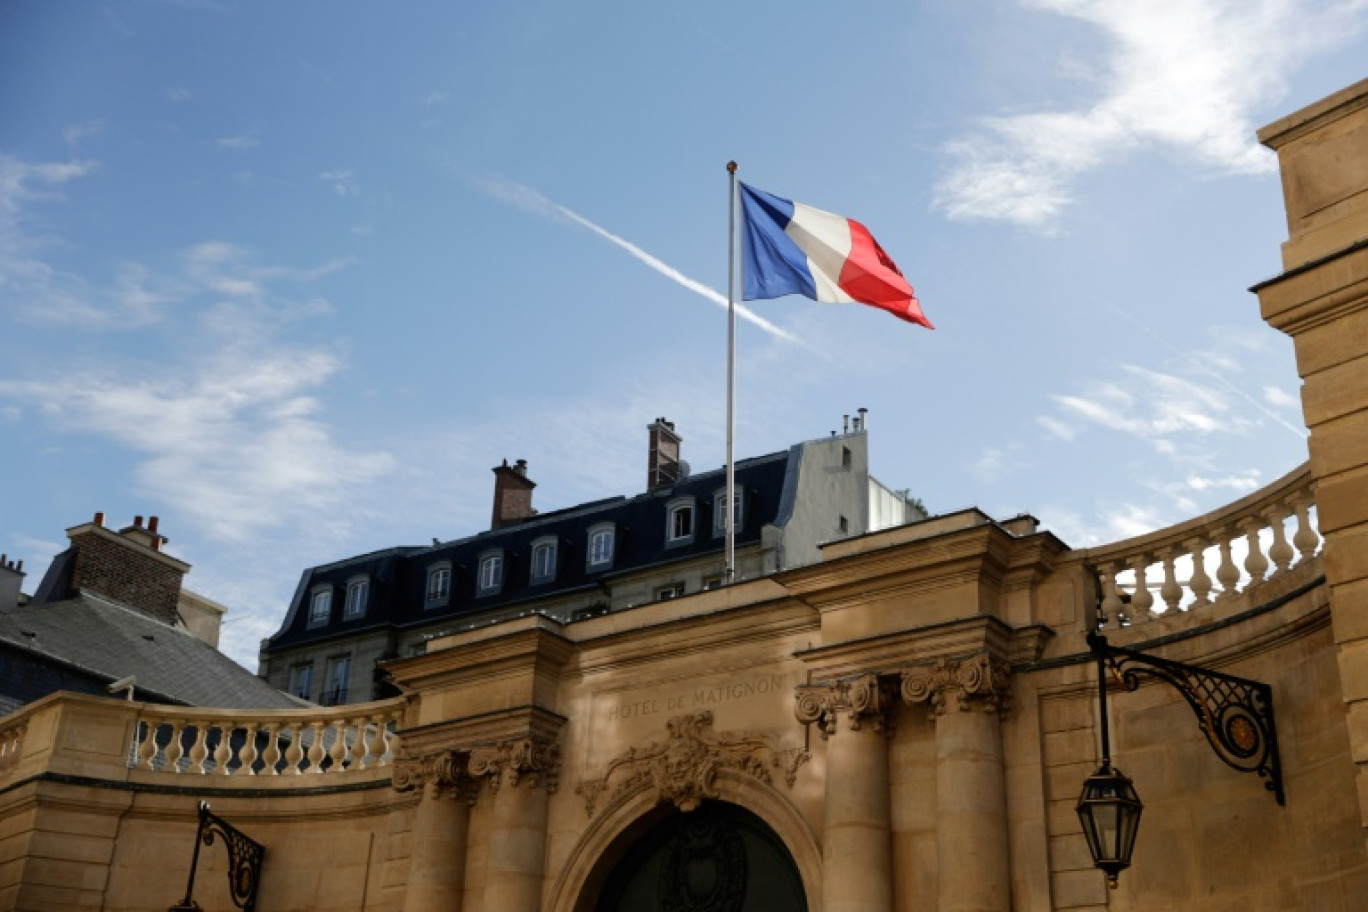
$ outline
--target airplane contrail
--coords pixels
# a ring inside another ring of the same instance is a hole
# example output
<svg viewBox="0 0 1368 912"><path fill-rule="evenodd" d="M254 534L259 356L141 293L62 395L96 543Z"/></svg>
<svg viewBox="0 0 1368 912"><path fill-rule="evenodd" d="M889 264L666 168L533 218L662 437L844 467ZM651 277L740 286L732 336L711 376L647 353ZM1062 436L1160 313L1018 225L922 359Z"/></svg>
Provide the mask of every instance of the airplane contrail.
<svg viewBox="0 0 1368 912"><path fill-rule="evenodd" d="M590 231L620 248L654 271L724 309L728 306L727 298L708 286L691 278L627 240L616 235L570 209L554 202L532 188L504 179L479 181L479 186L494 197L531 213L550 218L561 217ZM774 336L796 344L805 345L802 340L737 302L735 306L737 315Z"/></svg>

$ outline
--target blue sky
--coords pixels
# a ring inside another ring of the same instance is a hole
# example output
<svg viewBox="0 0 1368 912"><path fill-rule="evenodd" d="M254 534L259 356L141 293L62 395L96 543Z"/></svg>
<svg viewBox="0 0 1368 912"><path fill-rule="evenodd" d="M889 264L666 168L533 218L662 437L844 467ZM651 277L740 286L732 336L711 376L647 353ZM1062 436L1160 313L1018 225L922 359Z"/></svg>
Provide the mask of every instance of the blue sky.
<svg viewBox="0 0 1368 912"><path fill-rule="evenodd" d="M7 473L0 489L0 550L26 561L30 592L69 528L104 510L114 526L157 513L172 553L194 564L187 585L230 606L225 647L252 668L259 639L275 631L303 567L378 548L461 537L488 525L494 464L525 457L542 511L644 488L646 424L659 415L675 421L696 470L721 464L725 437L726 160L758 188L863 221L914 284L934 333L860 306L822 306L795 297L755 303L738 336L737 454L758 455L839 429L844 414L868 407L874 474L940 513L976 504L996 516L1031 512L1073 546L1108 542L1206 512L1276 478L1306 458L1290 341L1263 325L1248 285L1277 273L1286 230L1274 157L1255 143L1254 129L1365 76L1368 3L1295 0L990 0L846 5L792 3L219 3L201 0L70 3L12 0L0 6L0 429Z"/></svg>

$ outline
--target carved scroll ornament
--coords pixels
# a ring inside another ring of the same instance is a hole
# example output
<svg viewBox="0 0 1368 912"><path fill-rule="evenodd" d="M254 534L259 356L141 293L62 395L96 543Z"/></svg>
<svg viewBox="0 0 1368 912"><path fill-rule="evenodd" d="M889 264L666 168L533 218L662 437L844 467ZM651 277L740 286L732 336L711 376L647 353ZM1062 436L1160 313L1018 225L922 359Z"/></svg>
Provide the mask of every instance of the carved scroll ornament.
<svg viewBox="0 0 1368 912"><path fill-rule="evenodd" d="M472 749L470 754L469 773L474 778L488 777L491 790L496 791L503 785L511 787L525 786L533 789L544 786L549 794L556 791L560 766L560 750L558 745L535 738L528 737L507 740L491 746Z"/></svg>
<svg viewBox="0 0 1368 912"><path fill-rule="evenodd" d="M422 790L426 797L435 798L444 793L452 797L473 797L467 794L471 783L467 771L468 756L465 751L447 750L421 757L402 757L395 763L392 782L394 788L400 792Z"/></svg>
<svg viewBox="0 0 1368 912"><path fill-rule="evenodd" d="M605 793L611 799L648 782L655 790L658 802L672 801L682 812L692 811L706 798L718 798L715 782L718 771L726 769L743 773L768 784L772 782L772 770L781 772L787 787L793 788L798 769L810 756L802 749L777 747L770 736L754 732L714 732L712 712L706 711L673 718L667 721L668 740L630 749L609 763L603 777L581 782L576 791L585 798L586 812L592 816ZM616 776L616 786L609 786Z"/></svg>
<svg viewBox="0 0 1368 912"><path fill-rule="evenodd" d="M796 690L795 714L799 722L806 724L817 721L824 739L836 733L838 718L843 713L847 716L850 730L858 730L866 720L876 732L891 733L895 698L884 681L874 672L850 678L798 686Z"/></svg>
<svg viewBox="0 0 1368 912"><path fill-rule="evenodd" d="M955 659L939 659L934 664L915 667L903 672L901 690L903 699L910 704L926 703L932 719L945 712L951 700L960 711L968 711L976 706L985 712L1006 712L1010 707L1009 672L1005 664L991 658L986 652Z"/></svg>

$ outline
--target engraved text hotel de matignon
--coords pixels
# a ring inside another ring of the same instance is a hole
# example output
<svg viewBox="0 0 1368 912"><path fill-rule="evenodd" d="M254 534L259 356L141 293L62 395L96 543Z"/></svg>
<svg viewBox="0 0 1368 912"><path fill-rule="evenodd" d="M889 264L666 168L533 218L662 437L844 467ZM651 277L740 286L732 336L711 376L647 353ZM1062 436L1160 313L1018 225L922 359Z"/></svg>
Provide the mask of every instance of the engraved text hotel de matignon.
<svg viewBox="0 0 1368 912"><path fill-rule="evenodd" d="M786 690L783 674L770 674L745 680L693 688L689 691L669 696L619 701L608 709L608 721L626 720L664 712L686 712L709 707L717 704Z"/></svg>

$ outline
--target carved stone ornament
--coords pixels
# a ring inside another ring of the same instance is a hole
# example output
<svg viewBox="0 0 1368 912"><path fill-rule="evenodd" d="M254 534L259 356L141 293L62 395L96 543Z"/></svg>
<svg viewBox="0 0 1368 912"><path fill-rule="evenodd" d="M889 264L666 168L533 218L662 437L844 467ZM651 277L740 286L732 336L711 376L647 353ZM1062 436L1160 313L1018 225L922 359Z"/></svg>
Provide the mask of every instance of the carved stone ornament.
<svg viewBox="0 0 1368 912"><path fill-rule="evenodd" d="M888 686L877 673L868 673L849 678L798 686L795 695L795 714L799 722L806 724L818 722L823 739L836 733L838 717L845 712L851 730L859 730L864 722L869 722L875 732L892 734L895 699Z"/></svg>
<svg viewBox="0 0 1368 912"><path fill-rule="evenodd" d="M602 778L582 781L575 790L585 798L586 812L591 816L606 792L611 799L647 782L655 788L658 802L670 801L684 812L695 810L704 798L717 798L715 783L717 772L724 769L741 772L768 784L772 782L772 771L780 771L787 786L793 788L798 768L811 756L804 749L776 747L773 737L757 732L713 732L713 713L706 711L670 719L667 723L669 738L663 742L653 742L641 748L631 748L610 762ZM609 784L617 776L615 787Z"/></svg>
<svg viewBox="0 0 1368 912"><path fill-rule="evenodd" d="M559 745L528 737L508 740L491 746L472 749L470 754L469 771L472 778L488 777L491 790L496 791L504 784L514 787L525 785L529 788L545 787L549 794L556 791L560 766L560 750Z"/></svg>
<svg viewBox="0 0 1368 912"><path fill-rule="evenodd" d="M976 706L987 713L1005 713L1010 707L1009 671L1005 663L992 659L986 652L954 659L939 659L934 664L915 667L903 672L901 690L903 699L910 704L926 703L931 719L945 712L950 700L960 711L968 711Z"/></svg>
<svg viewBox="0 0 1368 912"><path fill-rule="evenodd" d="M466 751L448 750L421 757L401 757L395 764L391 783L397 791L423 790L426 796L434 798L444 793L454 797L463 797L468 790L470 782L466 772L467 762Z"/></svg>

